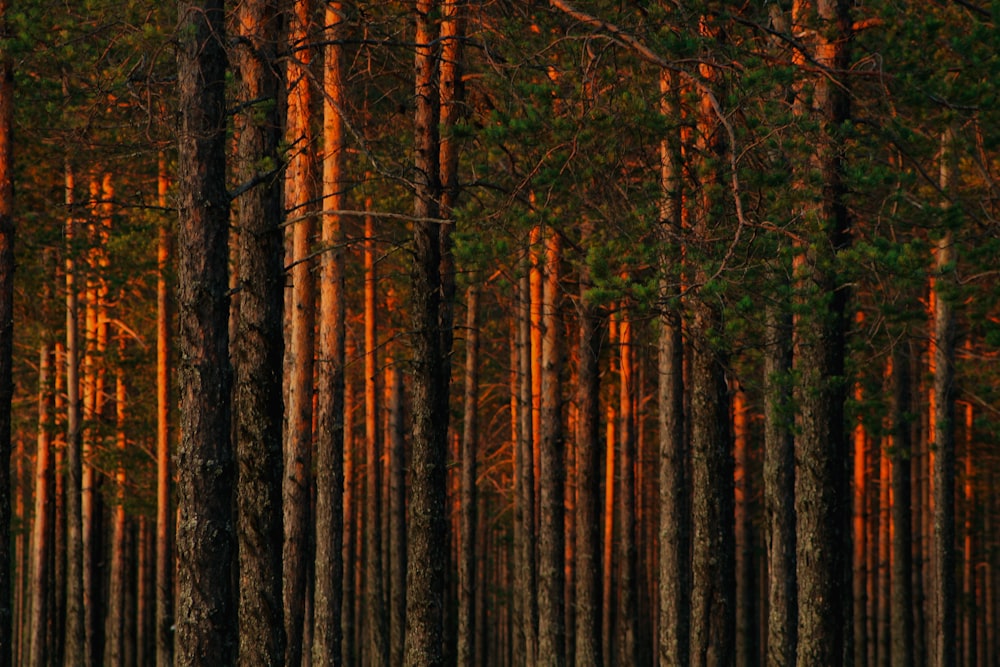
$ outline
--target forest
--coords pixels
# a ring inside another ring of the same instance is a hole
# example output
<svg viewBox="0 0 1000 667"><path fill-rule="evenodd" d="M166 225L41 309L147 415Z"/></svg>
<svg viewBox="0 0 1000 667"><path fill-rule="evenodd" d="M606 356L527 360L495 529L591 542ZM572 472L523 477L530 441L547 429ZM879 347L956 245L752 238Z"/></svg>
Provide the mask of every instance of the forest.
<svg viewBox="0 0 1000 667"><path fill-rule="evenodd" d="M985 0L421 0L378 2L359 0L0 0L0 667L284 666L602 666L997 667L1000 661L1000 163L1000 2Z"/></svg>

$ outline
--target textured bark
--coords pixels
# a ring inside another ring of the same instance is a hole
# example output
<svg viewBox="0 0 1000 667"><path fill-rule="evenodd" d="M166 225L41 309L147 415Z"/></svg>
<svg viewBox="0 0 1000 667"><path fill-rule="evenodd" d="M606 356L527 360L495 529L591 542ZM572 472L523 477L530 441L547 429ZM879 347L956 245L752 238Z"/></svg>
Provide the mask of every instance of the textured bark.
<svg viewBox="0 0 1000 667"><path fill-rule="evenodd" d="M964 546L962 563L963 569L962 614L963 626L962 632L963 660L965 667L977 667L977 626L976 619L979 614L980 606L977 599L976 568L978 538L974 536L975 506L975 497L973 483L976 475L973 453L974 431L974 411L971 403L967 402L963 405L964 419L964 448L963 457L964 478L963 482ZM971 357L970 341L966 339L966 351Z"/></svg>
<svg viewBox="0 0 1000 667"><path fill-rule="evenodd" d="M867 591L868 554L867 530L868 494L875 491L870 489L867 480L868 440L862 417L858 415L852 431L853 449L853 503L852 507L853 531L853 593L854 607L853 611L854 653L855 667L864 667L868 664ZM853 391L853 399L860 405L864 397L861 382L856 382ZM858 326L863 322L863 314L860 310L856 315Z"/></svg>
<svg viewBox="0 0 1000 667"><path fill-rule="evenodd" d="M247 188L238 198L239 248L238 265L240 294L235 345L235 387L233 403L238 468L236 498L239 575L239 660L241 664L284 665L285 649L282 584L283 517L282 512L283 455L282 448L283 407L282 380L283 340L282 322L284 289L281 188L279 144L281 136L278 112L284 90L277 73L277 48L282 16L275 0L242 0L237 9L240 42L235 54L239 82L237 95L242 108L238 117L237 170L239 181Z"/></svg>
<svg viewBox="0 0 1000 667"><path fill-rule="evenodd" d="M795 363L799 382L797 389L796 492L798 595L798 636L797 663L800 667L836 665L853 661L851 638L852 605L844 590L851 590L849 451L844 425L846 386L844 371L846 318L845 309L849 291L837 270L837 253L850 245L849 217L844 198L842 151L837 136L849 115L849 97L844 83L827 76L803 74L797 90L796 109L818 121L819 133L809 165L821 178L818 202L804 206L802 213L812 241L799 266L798 277L803 308L796 324ZM847 71L850 22L848 0L797 0L793 5L793 31L807 33L808 57L833 72Z"/></svg>
<svg viewBox="0 0 1000 667"><path fill-rule="evenodd" d="M534 527L535 504L534 485L532 407L532 358L530 305L531 301L529 269L525 260L521 268L518 290L519 299L517 321L517 403L519 422L518 427L516 467L517 476L515 482L518 504L518 512L515 539L516 565L515 569L516 623L516 641L515 660L526 665L534 665L537 655L537 609L535 557L536 549L536 533Z"/></svg>
<svg viewBox="0 0 1000 667"><path fill-rule="evenodd" d="M432 29L432 22L439 8L434 0L419 0L416 4L414 137L415 141L414 261L411 274L413 313L413 353L414 383L412 395L411 480L407 564L407 627L404 662L408 667L441 665L444 660L443 647L444 570L447 557L446 486L449 366L449 349L443 349L443 341L449 337L443 330L442 313L447 313L448 305L442 304L441 245L441 225L432 220L438 217L441 190L439 166L440 148L438 125L440 107L436 73L439 59L436 50L437 35Z"/></svg>
<svg viewBox="0 0 1000 667"><path fill-rule="evenodd" d="M388 642L382 550L383 541L381 492L382 486L382 447L378 395L378 324L376 291L378 279L375 261L375 238L374 217L368 214L365 218L364 265L364 384L366 485L365 494L364 548L365 604L364 624L366 635L367 664L377 667L388 664Z"/></svg>
<svg viewBox="0 0 1000 667"><path fill-rule="evenodd" d="M657 390L659 451L659 590L658 653L660 665L688 664L690 615L690 522L688 498L687 450L684 436L683 405L683 345L680 319L675 300L678 296L679 254L670 252L681 229L682 194L680 133L674 130L660 143L661 228L660 232L659 285L660 298L665 306L659 317ZM660 77L661 113L669 120L677 115L676 87L670 75L665 72Z"/></svg>
<svg viewBox="0 0 1000 667"><path fill-rule="evenodd" d="M633 405L636 378L633 360L632 323L628 318L628 309L623 306L620 312L619 329L619 450L618 465L620 488L618 507L619 525L619 587L617 621L616 664L638 664L638 603L636 525L636 426Z"/></svg>
<svg viewBox="0 0 1000 667"><path fill-rule="evenodd" d="M934 594L934 652L931 664L935 667L953 667L956 663L956 619L955 484L954 397L955 323L952 290L955 283L954 271L957 255L953 233L949 229L936 242L933 334L935 343L933 379L934 399L933 433L935 452L933 472L933 515L934 541L933 546ZM957 163L954 130L948 129L942 139L941 186L946 195L952 191L957 181Z"/></svg>
<svg viewBox="0 0 1000 667"><path fill-rule="evenodd" d="M285 213L296 221L292 227L291 288L291 316L289 342L286 354L289 369L288 386L287 423L285 437L283 492L284 543L282 553L287 666L298 667L302 664L304 623L310 534L310 494L312 474L315 322L316 291L314 273L315 263L312 259L316 186L315 145L312 128L311 48L300 48L310 37L313 7L313 0L296 0L288 14L288 47L295 50L287 63L286 78L288 91L285 142L291 148L285 176Z"/></svg>
<svg viewBox="0 0 1000 667"><path fill-rule="evenodd" d="M124 460L127 442L125 433L126 401L127 394L124 372L119 368L115 389L116 445L120 459L115 472L115 498L111 508L111 529L110 558L111 562L108 595L108 609L105 621L105 657L104 664L108 667L122 667L125 663L126 592L127 586L127 532L125 509L126 468ZM124 349L124 338L121 338L119 348L120 356Z"/></svg>
<svg viewBox="0 0 1000 667"><path fill-rule="evenodd" d="M230 439L230 397L231 375L228 344L228 252L229 200L226 192L225 145L225 52L223 47L225 15L222 0L211 0L199 3L179 2L178 63L181 124L179 140L178 314L181 352L178 367L181 436L178 451L177 599L175 664L180 667L236 664L236 619L232 574L235 545L232 506L235 461Z"/></svg>
<svg viewBox="0 0 1000 667"><path fill-rule="evenodd" d="M890 564L892 541L891 510L890 505L891 477L892 473L888 449L889 444L886 438L882 438L882 442L878 454L880 458L879 494L880 498L878 517L879 545L877 557L877 606L876 613L877 633L876 658L873 664L879 667L890 667L890 597L891 593Z"/></svg>
<svg viewBox="0 0 1000 667"><path fill-rule="evenodd" d="M170 224L165 222L159 229L158 242L156 344L157 366L156 388L157 414L156 456L157 464L157 504L156 508L155 585L155 667L171 667L173 663L173 576L174 564L172 555L175 515L171 507L171 384L172 380L171 325L173 314L172 280L173 236ZM166 207L167 184L165 157L161 155L159 161L158 195L160 205Z"/></svg>
<svg viewBox="0 0 1000 667"><path fill-rule="evenodd" d="M467 290L466 347L463 429L461 459L461 515L460 548L458 568L459 586L459 600L457 661L460 666L471 666L475 664L476 632L477 531L477 456L478 434L478 370L479 332L478 328L479 286L474 283Z"/></svg>
<svg viewBox="0 0 1000 667"><path fill-rule="evenodd" d="M600 406L599 395L600 383L599 366L600 325L597 307L586 293L592 287L588 265L584 263L580 266L579 307L579 346L577 376L576 484L577 494L575 525L576 534L575 623L575 644L574 659L576 667L595 667L601 663L601 595L600 591L601 569L600 536ZM585 248L589 246L591 222L583 221L581 245Z"/></svg>
<svg viewBox="0 0 1000 667"><path fill-rule="evenodd" d="M914 663L914 616L912 583L911 462L913 458L912 419L910 408L912 402L910 350L909 341L903 340L894 345L892 351L893 382L892 387L891 419L893 431L893 445L890 453L892 462L892 516L894 528L892 565L892 667L912 667Z"/></svg>
<svg viewBox="0 0 1000 667"><path fill-rule="evenodd" d="M314 624L312 664L323 667L343 664L342 641L345 630L342 626L344 559L344 425L345 295L343 233L341 217L335 213L323 213L321 239L324 251L320 261L320 299L317 377L318 390L316 426L316 530ZM323 119L324 153L322 183L325 210L335 211L343 208L343 175L345 158L343 109L346 101L341 46L337 43L344 35L343 5L337 1L326 4L325 21L329 42L324 51L324 90Z"/></svg>
<svg viewBox="0 0 1000 667"><path fill-rule="evenodd" d="M30 634L28 638L27 664L31 667L43 667L48 664L47 628L50 621L49 597L50 585L50 558L52 551L53 525L53 474L50 429L51 429L54 398L51 384L52 358L53 354L51 343L44 343L42 347L39 360L38 427L35 473L35 502L31 538L31 565L29 622Z"/></svg>
<svg viewBox="0 0 1000 667"><path fill-rule="evenodd" d="M751 477L751 463L749 421L746 395L742 387L736 387L733 397L733 428L735 471L734 477L735 493L736 617L736 666L748 667L759 663L757 612L756 575L753 556L755 549L752 519L753 513L752 500L754 493Z"/></svg>
<svg viewBox="0 0 1000 667"><path fill-rule="evenodd" d="M66 484L66 560L66 626L64 660L65 667L76 667L85 663L84 645L83 574L82 505L82 448L79 364L80 358L77 274L73 246L76 235L77 222L72 215L74 200L74 176L68 159L65 168L65 202L71 214L67 217L65 234L66 244L65 269L66 304L66 383L67 387Z"/></svg>
<svg viewBox="0 0 1000 667"><path fill-rule="evenodd" d="M390 665L399 665L403 663L406 623L406 486L405 433L403 374L397 366L389 364L387 383L391 389L391 399L389 403L390 493L389 509L390 517L390 593L389 597L390 621Z"/></svg>
<svg viewBox="0 0 1000 667"><path fill-rule="evenodd" d="M0 0L0 126L0 560L5 566L0 568L0 648L0 667L11 665L12 655L10 650L13 638L12 611L10 605L12 598L12 571L5 565L10 563L11 523L10 471L11 449L11 414L13 394L13 321L15 224L14 219L14 161L13 148L14 68L7 44L10 37L7 17L10 4L9 0Z"/></svg>
<svg viewBox="0 0 1000 667"><path fill-rule="evenodd" d="M562 429L562 402L560 372L562 365L561 319L559 313L560 240L558 234L550 233L546 241L545 278L544 282L542 364L540 472L538 603L539 614L538 659L541 664L558 667L566 664L564 602L565 591L564 560L565 555L564 514L565 456Z"/></svg>
<svg viewBox="0 0 1000 667"><path fill-rule="evenodd" d="M601 620L602 638L602 657L604 665L612 665L615 657L614 650L615 643L614 630L614 580L615 569L614 544L616 523L615 514L615 502L618 493L616 479L617 475L616 462L617 423L615 401L608 400L606 406L605 473L605 486L602 529L602 616ZM609 324L609 337L608 344L613 347L618 339L618 323L616 318L611 318ZM610 355L609 374L613 375L617 373L617 363L614 355Z"/></svg>

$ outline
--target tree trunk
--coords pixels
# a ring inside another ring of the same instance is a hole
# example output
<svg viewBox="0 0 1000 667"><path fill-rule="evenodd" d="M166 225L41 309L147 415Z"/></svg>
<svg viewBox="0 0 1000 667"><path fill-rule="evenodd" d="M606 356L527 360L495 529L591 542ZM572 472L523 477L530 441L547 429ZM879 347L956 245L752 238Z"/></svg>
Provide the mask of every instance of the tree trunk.
<svg viewBox="0 0 1000 667"><path fill-rule="evenodd" d="M516 661L528 666L534 665L537 657L537 606L535 557L536 533L534 526L535 505L533 452L534 448L532 395L531 296L528 261L522 261L518 290L519 298L517 321L518 332L517 343L518 364L517 383L518 430L516 468L517 478L515 484L518 502L518 513L515 538L516 566L515 580L517 615L517 650L514 655Z"/></svg>
<svg viewBox="0 0 1000 667"><path fill-rule="evenodd" d="M913 458L912 419L910 408L912 403L910 345L905 339L893 345L892 354L893 382L892 387L891 419L893 427L892 467L893 521L894 527L892 585L892 667L912 667L914 663L914 610L912 585L911 462Z"/></svg>
<svg viewBox="0 0 1000 667"><path fill-rule="evenodd" d="M177 667L230 665L236 662L237 632L232 573L235 544L232 504L235 461L230 439L230 398L228 264L229 201L226 186L224 6L222 0L193 3L181 0L178 7L179 23L178 71L181 124L179 144L178 312L180 335L179 380L181 437L178 450L177 609L176 660Z"/></svg>
<svg viewBox="0 0 1000 667"><path fill-rule="evenodd" d="M677 238L681 230L682 198L680 131L674 130L660 144L661 227L660 232L659 291L664 307L659 316L658 361L659 510L659 584L658 657L661 665L685 665L689 659L690 600L690 521L688 499L687 455L683 419L683 345L678 307L680 265ZM661 112L666 119L676 119L678 115L675 81L665 72L660 76Z"/></svg>
<svg viewBox="0 0 1000 667"><path fill-rule="evenodd" d="M11 37L7 18L11 0L0 0L0 44L3 50L0 54L0 563L10 564L11 511L10 482L11 438L11 416L13 393L13 367L14 273L15 269L14 178L13 131L14 101L14 68L8 45ZM13 642L12 611L10 607L12 588L11 567L0 567L0 648L0 667L9 667L12 659L10 648Z"/></svg>
<svg viewBox="0 0 1000 667"><path fill-rule="evenodd" d="M111 531L110 557L111 561L108 596L108 609L105 621L105 657L104 664L108 667L125 667L125 605L127 584L127 558L126 547L127 543L125 505L126 468L124 459L126 451L125 419L126 415L126 388L124 372L120 367L116 380L115 399L117 455L119 459L115 474L115 500L111 507ZM124 350L124 338L121 338L119 347L120 355Z"/></svg>
<svg viewBox="0 0 1000 667"><path fill-rule="evenodd" d="M605 488L602 529L602 656L604 665L612 665L615 657L614 617L615 599L614 577L615 571L614 543L616 523L615 516L615 502L618 493L616 481L617 473L616 465L617 419L614 400L608 400L606 406L605 469ZM616 318L610 318L608 345L612 347L618 342L618 322ZM609 366L609 374L614 377L618 372L615 356L611 355Z"/></svg>
<svg viewBox="0 0 1000 667"><path fill-rule="evenodd" d="M891 469L887 438L883 437L879 449L880 464L879 491L880 498L878 518L879 544L877 563L878 600L876 622L878 626L875 667L890 667L891 629L891 607L890 602L891 590L890 567L892 541L891 536Z"/></svg>
<svg viewBox="0 0 1000 667"><path fill-rule="evenodd" d="M173 534L176 514L172 511L170 498L171 476L171 383L172 379L171 322L173 315L172 286L168 277L172 271L170 265L173 260L173 237L169 223L165 221L159 230L158 247L156 341L157 369L156 386L157 414L156 458L157 464L157 483L155 568L156 574L155 667L171 667L173 663L173 578L174 563L172 555ZM158 194L160 206L166 207L167 183L165 157L161 154L159 160Z"/></svg>
<svg viewBox="0 0 1000 667"><path fill-rule="evenodd" d="M974 416L972 404L967 401L964 406L964 450L963 454L964 480L963 488L964 510L963 593L963 626L962 639L964 664L968 667L976 667L977 648L976 633L976 620L979 610L977 599L976 575L977 545L978 539L974 537L975 503L973 484L975 477L975 465L973 460ZM971 354L970 344L966 339L966 350Z"/></svg>
<svg viewBox="0 0 1000 667"><path fill-rule="evenodd" d="M342 664L344 585L344 484L345 418L344 403L345 323L344 234L339 213L323 213L321 239L324 252L320 261L320 305L318 338L316 444L316 536L314 610L313 665L324 666ZM343 208L345 155L344 122L341 111L346 105L346 92L343 82L343 55L339 42L345 34L344 6L339 1L326 4L324 23L329 41L324 50L323 159L322 189L324 209L337 211Z"/></svg>
<svg viewBox="0 0 1000 667"><path fill-rule="evenodd" d="M815 205L804 205L802 212L811 238L810 251L802 257L798 271L800 298L804 307L796 323L795 364L798 376L795 502L797 524L798 610L798 666L803 667L835 665L852 661L851 630L852 605L844 591L851 589L849 450L844 425L845 388L844 373L847 289L838 271L836 254L850 245L849 216L844 200L843 161L838 135L849 116L849 96L843 83L824 75L804 75L797 89L799 113L815 116L820 128L810 166L821 177L821 195ZM793 6L793 31L806 30L811 61L837 73L848 70L848 46L851 27L848 0L796 0ZM811 101L811 109L801 108Z"/></svg>
<svg viewBox="0 0 1000 667"><path fill-rule="evenodd" d="M560 370L562 366L561 319L559 313L560 290L559 283L561 253L559 235L552 233L547 236L543 303L542 384L541 404L540 481L539 577L538 586L539 634L538 660L543 664L560 667L566 663L564 603L565 590L564 561L565 554L564 515L565 456L562 430L562 404Z"/></svg>
<svg viewBox="0 0 1000 667"><path fill-rule="evenodd" d="M477 524L477 456L478 432L478 365L479 333L478 329L479 285L474 283L468 289L466 329L466 365L461 463L462 467L460 512L461 516L459 571L458 658L458 665L470 667L475 664L476 646L476 592L477 570L476 560Z"/></svg>
<svg viewBox="0 0 1000 667"><path fill-rule="evenodd" d="M735 462L735 529L736 551L736 666L749 667L758 663L759 653L757 645L756 582L753 556L754 552L752 499L754 495L751 479L751 455L749 449L749 419L745 393L742 387L736 387L733 399L733 427Z"/></svg>
<svg viewBox="0 0 1000 667"><path fill-rule="evenodd" d="M238 97L243 108L238 118L237 170L239 181L247 188L238 198L239 222L239 299L235 353L235 386L233 407L238 468L236 500L239 565L239 659L242 664L283 665L285 654L281 559L283 539L282 501L283 467L282 436L283 305L284 289L281 190L279 142L281 138L278 111L284 89L277 74L277 48L283 14L274 0L245 0L238 5L239 44L235 56L239 76Z"/></svg>
<svg viewBox="0 0 1000 667"><path fill-rule="evenodd" d="M853 503L852 507L853 529L853 597L854 667L864 667L868 666L867 595L868 562L867 519L869 494L876 493L867 483L868 440L862 415L857 415L852 434L853 446ZM864 398L862 384L855 380L853 399L860 406ZM863 323L864 316L862 311L857 311L856 321L859 326Z"/></svg>
<svg viewBox="0 0 1000 667"><path fill-rule="evenodd" d="M295 54L287 61L286 78L288 92L285 140L291 150L285 177L285 211L295 222L292 228L291 289L291 328L286 358L289 362L287 421L285 437L283 492L284 541L282 554L285 631L287 639L285 663L290 667L298 667L302 664L304 623L310 535L310 496L312 476L315 316L316 289L311 256L315 226L315 143L312 130L312 86L310 72L312 50L303 46L311 36L313 0L296 0L288 15L288 46Z"/></svg>
<svg viewBox="0 0 1000 667"><path fill-rule="evenodd" d="M406 620L406 485L405 436L403 373L397 365L388 364L389 373L387 379L392 392L389 407L390 483L390 562L391 566L390 583L390 665L400 665L403 661L405 642Z"/></svg>
<svg viewBox="0 0 1000 667"><path fill-rule="evenodd" d="M934 585L934 650L933 667L954 667L956 663L956 627L955 476L954 407L954 363L955 327L953 307L954 268L958 258L952 231L947 230L936 243L935 252L936 273L934 283L934 359L933 382L935 400L933 422L934 426L933 509L934 542L933 547ZM957 164L954 130L949 128L942 137L941 188L947 196L957 184Z"/></svg>
<svg viewBox="0 0 1000 667"><path fill-rule="evenodd" d="M38 423L38 434L36 456L34 521L32 526L31 543L30 615L28 623L30 634L28 639L27 664L31 667L43 667L48 664L47 629L51 619L48 601L51 584L49 567L52 544L53 468L51 464L51 453L50 430L54 396L50 385L53 353L51 344L46 343L42 345L39 362Z"/></svg>
<svg viewBox="0 0 1000 667"><path fill-rule="evenodd" d="M600 534L600 402L599 397L600 383L599 364L600 329L598 308L587 295L592 286L589 267L584 261L580 268L579 303L579 343L577 383L576 481L577 485L576 522L576 560L575 599L576 604L575 667L597 667L601 662L601 607L600 584L601 573ZM585 220L581 232L581 247L589 248L592 223Z"/></svg>
<svg viewBox="0 0 1000 667"><path fill-rule="evenodd" d="M619 591L617 617L617 664L636 665L638 660L638 604L636 526L636 427L633 406L633 397L635 390L635 367L633 361L632 322L628 318L628 308L622 303L619 322L619 452L618 464L620 488L618 507L619 525Z"/></svg>

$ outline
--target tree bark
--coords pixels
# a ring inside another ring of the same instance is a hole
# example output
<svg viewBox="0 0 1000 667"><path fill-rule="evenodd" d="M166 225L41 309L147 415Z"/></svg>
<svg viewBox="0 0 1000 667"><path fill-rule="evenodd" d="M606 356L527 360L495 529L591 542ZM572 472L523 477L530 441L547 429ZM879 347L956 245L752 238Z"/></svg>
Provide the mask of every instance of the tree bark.
<svg viewBox="0 0 1000 667"><path fill-rule="evenodd" d="M476 592L477 570L476 558L477 536L477 463L478 428L478 370L479 332L478 328L479 286L473 282L467 292L466 351L463 428L461 462L461 523L460 538L458 640L457 661L460 666L471 666L475 664L476 646Z"/></svg>
<svg viewBox="0 0 1000 667"><path fill-rule="evenodd" d="M526 258L522 263L518 287L517 342L518 367L517 386L518 429L516 467L517 477L515 483L518 502L518 514L515 538L516 563L515 584L518 613L516 618L517 646L514 657L527 666L534 665L537 655L537 608L535 555L537 534L534 527L535 504L533 452L534 448L532 394L531 297L529 268Z"/></svg>
<svg viewBox="0 0 1000 667"><path fill-rule="evenodd" d="M751 477L750 431L746 395L743 387L736 387L733 396L733 428L735 471L734 477L735 495L736 597L735 603L736 615L736 666L747 667L758 664L759 654L757 643L756 580L753 556L755 549L753 534L753 515L752 500L754 493Z"/></svg>
<svg viewBox="0 0 1000 667"><path fill-rule="evenodd" d="M179 150L178 307L181 355L178 368L181 436L178 452L177 609L176 619L177 635L176 665L214 667L236 663L236 618L232 574L235 541L232 508L235 460L230 440L230 397L228 265L229 202L226 187L224 6L222 0L209 0L195 3L182 0L178 4L179 22L178 72L181 122Z"/></svg>
<svg viewBox="0 0 1000 667"><path fill-rule="evenodd" d="M439 58L436 49L437 34L431 27L439 8L435 0L419 0L416 4L415 93L414 137L415 143L414 261L412 271L414 388L412 396L413 414L410 505L407 564L407 630L404 662L409 667L439 665L443 663L443 622L445 567L447 555L446 486L449 366L449 349L443 347L450 336L442 317L451 307L443 300L441 225L433 220L438 217L441 192L439 163L440 147L438 128L440 101L436 75Z"/></svg>
<svg viewBox="0 0 1000 667"><path fill-rule="evenodd" d="M286 357L290 371L284 456L283 501L284 539L282 555L285 630L287 639L285 663L291 667L298 667L302 664L304 623L310 535L310 496L312 476L315 321L316 288L311 257L315 227L315 143L312 128L312 87L310 69L313 50L303 47L311 36L313 0L296 0L288 14L288 48L294 50L285 68L288 93L285 141L290 150L285 179L285 214L296 221L292 229L291 288L291 329Z"/></svg>
<svg viewBox="0 0 1000 667"><path fill-rule="evenodd" d="M111 562L108 595L108 609L105 621L105 657L104 664L108 667L123 667L125 663L125 645L127 570L127 532L125 509L125 487L127 479L127 473L124 460L127 442L125 431L126 403L126 388L124 371L119 367L115 390L116 442L118 461L115 473L115 500L111 507L111 530L110 558ZM120 356L124 356L124 339L121 338L119 348Z"/></svg>
<svg viewBox="0 0 1000 667"><path fill-rule="evenodd" d="M404 417L403 374L400 368L390 363L387 381L391 389L391 398L389 406L390 486L390 560L391 566L390 585L390 665L403 664L406 624L406 499L405 422Z"/></svg>
<svg viewBox="0 0 1000 667"><path fill-rule="evenodd" d="M565 456L562 429L562 404L560 370L562 365L561 319L559 314L560 238L553 232L547 236L543 303L542 382L541 406L540 485L539 571L538 576L539 639L538 658L542 664L558 667L566 663L564 603L565 590L564 561L565 554L564 515Z"/></svg>
<svg viewBox="0 0 1000 667"><path fill-rule="evenodd" d="M617 664L638 664L638 604L636 526L636 427L633 409L633 397L635 390L635 369L633 361L632 323L628 318L628 308L623 304L620 309L619 330L619 450L618 465L620 488L618 507L619 525L619 589L617 617Z"/></svg>
<svg viewBox="0 0 1000 667"><path fill-rule="evenodd" d="M342 626L344 561L344 484L345 418L344 405L345 321L344 236L340 214L323 213L321 238L324 252L320 261L320 299L317 377L318 390L316 428L316 537L314 611L313 664L318 666L339 665L343 663L342 644L345 630ZM343 109L346 105L346 92L343 82L342 48L338 42L345 34L344 6L339 2L328 2L325 9L328 43L324 50L323 159L322 191L325 210L334 211L343 208L345 150Z"/></svg>
<svg viewBox="0 0 1000 667"><path fill-rule="evenodd" d="M50 559L53 533L52 492L53 474L50 433L54 399L51 383L52 359L53 353L51 343L43 343L39 360L38 429L35 475L35 503L31 539L31 596L28 626L31 631L28 639L27 664L31 667L43 667L48 664L47 630L50 619L48 600L51 583L50 578Z"/></svg>
<svg viewBox="0 0 1000 667"><path fill-rule="evenodd" d="M892 490L893 498L892 513L894 529L892 568L892 667L912 667L915 661L914 650L914 612L912 583L911 462L913 458L912 419L910 408L912 403L910 346L908 340L901 340L892 347L893 382L892 387L891 419L893 427L892 460Z"/></svg>
<svg viewBox="0 0 1000 667"><path fill-rule="evenodd" d="M13 120L14 114L14 70L8 44L11 37L8 22L10 0L0 0L0 127L0 563L10 564L11 522L10 471L11 449L11 416L13 393L13 311L15 257ZM11 567L0 567L0 648L0 667L8 667L12 661L13 628Z"/></svg>

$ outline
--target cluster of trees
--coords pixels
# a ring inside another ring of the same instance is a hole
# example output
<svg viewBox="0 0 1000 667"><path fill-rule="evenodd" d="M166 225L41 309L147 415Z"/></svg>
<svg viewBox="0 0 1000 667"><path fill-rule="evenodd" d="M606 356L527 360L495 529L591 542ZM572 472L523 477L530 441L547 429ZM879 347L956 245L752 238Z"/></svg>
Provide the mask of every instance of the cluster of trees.
<svg viewBox="0 0 1000 667"><path fill-rule="evenodd" d="M0 494L0 665L817 665L996 665L1000 553L997 504L1000 317L1000 123L997 3L799 0L760 3L422 0L400 3L287 0L203 0L58 3L0 0L0 459L12 461Z"/></svg>

